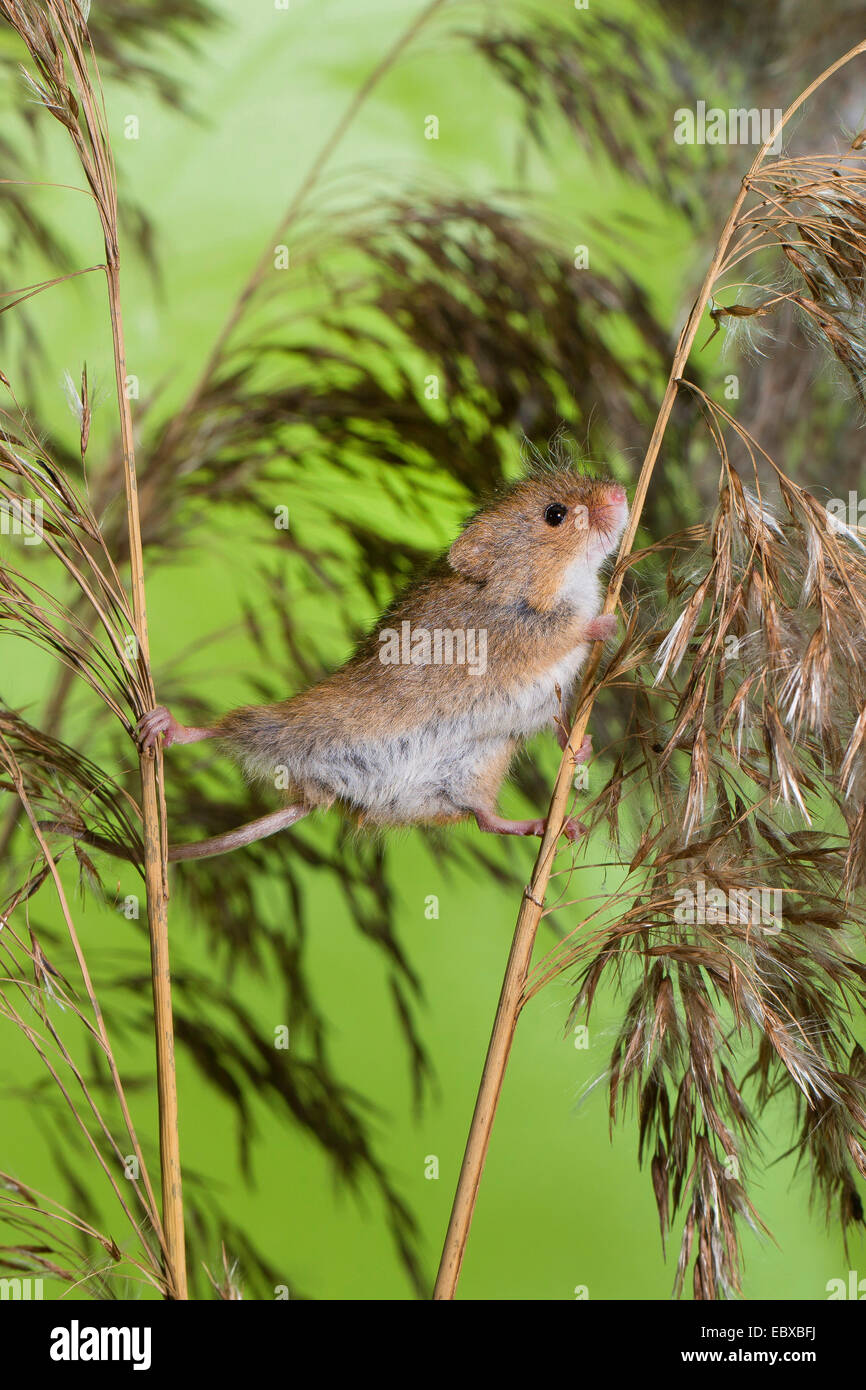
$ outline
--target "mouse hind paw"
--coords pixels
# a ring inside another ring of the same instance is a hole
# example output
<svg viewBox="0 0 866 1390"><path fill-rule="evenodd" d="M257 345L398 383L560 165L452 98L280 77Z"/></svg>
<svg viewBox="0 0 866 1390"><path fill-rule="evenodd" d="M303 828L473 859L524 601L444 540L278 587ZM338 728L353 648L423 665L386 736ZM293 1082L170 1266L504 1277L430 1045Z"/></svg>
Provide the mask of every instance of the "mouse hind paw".
<svg viewBox="0 0 866 1390"><path fill-rule="evenodd" d="M521 820L510 820L486 809L473 809L472 813L480 830L486 833L505 835L532 836L543 837L547 823L545 818ZM587 833L587 827L575 818L569 817L563 823L562 832L572 844Z"/></svg>
<svg viewBox="0 0 866 1390"><path fill-rule="evenodd" d="M144 750L155 748L163 735L163 746L167 748L173 744L182 744L196 742L213 736L215 731L207 728L194 728L181 725L165 706L157 706L142 716L136 725L135 734L139 746Z"/></svg>

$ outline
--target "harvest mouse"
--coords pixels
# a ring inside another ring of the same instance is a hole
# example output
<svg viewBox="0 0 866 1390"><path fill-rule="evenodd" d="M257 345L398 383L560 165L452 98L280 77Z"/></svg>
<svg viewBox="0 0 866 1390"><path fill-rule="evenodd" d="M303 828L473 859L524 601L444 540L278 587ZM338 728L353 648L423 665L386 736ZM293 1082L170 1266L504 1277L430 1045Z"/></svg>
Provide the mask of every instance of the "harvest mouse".
<svg viewBox="0 0 866 1390"><path fill-rule="evenodd" d="M204 857L239 847L290 826L313 809L338 803L365 823L381 826L455 822L473 816L480 830L498 834L543 835L544 820L506 820L496 812L497 795L521 741L550 725L566 743L561 714L593 640L609 639L618 625L614 615L600 616L599 569L621 535L628 514L625 489L612 481L595 479L559 462L534 470L472 516L446 554L394 602L342 667L308 690L277 704L236 709L208 728L182 727L164 706L153 709L139 721L138 734L143 748L217 738L248 774L290 789L288 806L213 839L170 848L171 861ZM588 736L574 756L581 763L591 755ZM563 830L573 840L581 826L569 820Z"/></svg>

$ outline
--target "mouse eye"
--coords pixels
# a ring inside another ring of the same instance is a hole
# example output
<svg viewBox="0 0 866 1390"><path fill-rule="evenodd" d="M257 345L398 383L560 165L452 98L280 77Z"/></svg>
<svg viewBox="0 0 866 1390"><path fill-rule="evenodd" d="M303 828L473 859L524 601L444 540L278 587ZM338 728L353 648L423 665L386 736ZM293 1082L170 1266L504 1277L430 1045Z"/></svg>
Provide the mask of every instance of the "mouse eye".
<svg viewBox="0 0 866 1390"><path fill-rule="evenodd" d="M547 507L544 514L544 518L547 524L553 527L559 526L567 514L567 508L563 504L557 503Z"/></svg>

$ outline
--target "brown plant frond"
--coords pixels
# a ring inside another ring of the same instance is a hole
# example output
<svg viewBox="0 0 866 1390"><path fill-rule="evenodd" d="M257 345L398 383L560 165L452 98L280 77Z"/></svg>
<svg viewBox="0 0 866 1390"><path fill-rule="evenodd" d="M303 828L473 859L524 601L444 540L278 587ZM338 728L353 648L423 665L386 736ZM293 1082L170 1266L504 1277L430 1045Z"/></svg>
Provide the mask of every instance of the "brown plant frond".
<svg viewBox="0 0 866 1390"><path fill-rule="evenodd" d="M129 90L152 91L166 104L189 113L182 82L172 76L163 59L174 49L195 50L201 37L219 22L215 10L201 0L123 0L110 6L93 4L87 20L104 78L121 82ZM0 243L7 272L34 249L56 269L71 269L73 254L55 218L43 217L30 194L32 186L40 183L41 133L35 114L33 91L21 74L20 53L5 43L0 48L0 77L4 90L7 128L0 140L3 174L0 202ZM158 277L153 223L145 208L125 197L120 219L130 242ZM29 386L34 376L30 365L40 349L32 322L21 319L26 345L19 371ZM5 326L0 318L0 335Z"/></svg>
<svg viewBox="0 0 866 1390"><path fill-rule="evenodd" d="M649 183L677 196L684 206L698 204L682 175L688 168L681 148L670 140L669 111L654 98L659 90L675 86L682 102L694 101L695 93L683 41L672 36L677 32L667 25L663 39L652 27L654 14L630 14L627 22L613 15L586 12L578 26L546 18L528 22L517 6L513 15L506 13L466 36L520 100L528 133L543 148L549 135L547 115L551 108L558 111L592 159L603 157L637 184Z"/></svg>
<svg viewBox="0 0 866 1390"><path fill-rule="evenodd" d="M866 1074L857 1032L866 1007L864 837L866 794L863 712L866 707L866 551L857 528L842 521L767 453L739 420L677 371L676 391L697 402L719 461L717 498L707 522L659 541L625 563L643 566L645 585L632 587L632 620L627 637L607 664L598 688L615 690L625 709L612 772L579 814L610 837L604 862L620 865L614 889L583 905L582 919L529 977L528 996L565 970L579 972L574 1012L590 1011L603 980L629 993L608 1069L610 1122L634 1108L640 1156L647 1154L663 1239L680 1211L684 1221L674 1292L682 1292L690 1264L695 1298L731 1297L741 1292L740 1227L764 1229L746 1194L744 1172L754 1160L760 1114L770 1100L785 1094L799 1131L793 1147L829 1211L838 1210L843 1231L864 1212L857 1186L866 1165ZM721 243L706 305L717 326L724 320L718 287L743 261L760 268L750 282L754 303L727 308L733 318L794 308L860 393L866 308L866 165L857 142L846 154L756 161ZM789 288L780 295L770 281L774 255L789 266ZM566 874L560 900L550 907L562 917L574 888Z"/></svg>
<svg viewBox="0 0 866 1390"><path fill-rule="evenodd" d="M381 569L392 583L403 575L410 552L333 503L329 479L341 485L369 477L420 520L427 514L428 494L442 494L444 481L457 504L455 481L474 499L499 484L503 476L503 431L515 436L514 459L521 432L545 445L568 423L583 435L601 401L605 402L603 449L615 439L623 449L652 412L652 389L670 350L670 339L654 318L645 294L634 281L575 269L569 254L555 249L549 231L517 212L487 203L425 197L420 189L417 197L392 200L358 219L348 239L354 254L345 271L323 275L333 238L310 234L312 260L296 260L293 286L308 304L303 319L287 327L278 285L272 285L273 310L263 301L254 344L239 347L183 419L183 436L171 421L148 455L141 484L147 544L176 547L195 536L195 528L178 535L170 514L186 501L184 516L220 501L261 506L261 499L291 486L302 507L305 482L314 473L317 508L327 507L329 524L346 532L358 554L361 581ZM624 362L617 341L617 324L640 335L633 362ZM450 410L424 398L425 379L433 375Z"/></svg>
<svg viewBox="0 0 866 1390"><path fill-rule="evenodd" d="M841 155L808 155L778 159L751 179L749 204L742 214L723 268L724 275L744 261L780 247L785 259L791 288L783 294L751 286L762 301L751 306L737 305L715 309L717 327L724 314L765 316L787 301L795 307L808 331L831 351L844 370L861 404L866 366L866 328L864 324L863 289L866 270L866 221L863 214L866 183L866 151L854 146Z"/></svg>
<svg viewBox="0 0 866 1390"><path fill-rule="evenodd" d="M606 828L625 869L622 883L584 925L589 935L570 934L535 977L532 992L558 971L579 965L583 981L574 1009L590 1009L601 979L612 973L624 983L636 963L640 972L609 1066L611 1120L632 1100L639 1119L641 1151L648 1149L663 1236L681 1204L687 1213L675 1288L679 1292L693 1257L695 1297L731 1296L740 1290L738 1220L761 1226L742 1188L741 1172L754 1138L757 1115L770 1097L787 1088L803 1123L796 1149L829 1206L836 1198L844 1224L857 1218L856 1184L866 1133L866 1084L854 1030L866 1004L866 970L858 955L866 923L862 891L864 798L861 715L866 699L866 555L857 538L832 524L824 509L773 465L781 501L775 514L762 497L755 446L723 410L698 392L719 451L721 467L717 513L685 552L678 538L657 545L673 553L666 580L678 614L630 640L637 650L657 647L653 665L615 654L603 683L629 683L631 710L614 772L581 815ZM728 455L725 432L733 432L756 473L749 490ZM634 828L653 806L660 817L634 844Z"/></svg>
<svg viewBox="0 0 866 1390"><path fill-rule="evenodd" d="M787 1090L803 1123L796 1149L845 1223L863 1218L855 1174L863 1172L863 1065L850 1022L862 1005L864 978L856 953L866 849L863 658L866 591L858 536L833 524L821 505L702 390L677 378L684 405L667 434L666 487L651 494L644 518L653 535L675 534L641 552L643 583L629 575L629 629L603 675L614 770L583 816L608 829L623 882L589 917L584 941L568 933L539 975L578 969L586 1008L609 975L630 993L610 1067L611 1119L634 1104L664 1237L678 1211L685 1219L676 1283L682 1289L691 1260L696 1297L739 1291L738 1225L760 1226L741 1179L767 1098ZM187 404L161 428L152 402L140 475L141 536L149 558L170 561L224 505L261 516L290 489L306 540L280 534L246 623L267 674L250 677L260 698L281 698L312 678L363 622L355 595L380 605L411 567L444 544L428 518L494 487L516 464L524 435L544 449L565 423L594 453L615 454L615 467L651 427L672 344L643 285L626 276L575 270L564 234L527 215L519 202L406 191L354 207L338 239L303 205L315 168L284 221L293 238L292 317L280 277L254 273ZM420 1289L414 1222L370 1143L363 1100L338 1082L327 1057L326 1024L306 971L303 874L309 867L338 881L354 922L382 950L418 1093L429 1069L413 1018L420 987L395 930L385 851L304 829L290 839L216 862L207 880L181 880L212 941L224 941L228 963L276 973L307 1051L283 1062L225 990L179 971L179 1040L237 1117L243 1160L251 1166L250 1085L315 1137L350 1184L373 1183L414 1284ZM80 458L28 433L26 410L4 417L0 471L4 501L44 503L44 554L58 562L73 598L4 563L0 617L57 655L126 728L152 697L150 670L125 647L135 625L118 578L131 550L115 510L119 457L96 473L87 503L68 479L83 479L89 419L86 383L82 384ZM787 325L829 351L861 395L866 359L862 321L864 246L862 157L856 141L845 156L785 158L755 172L712 295L714 324ZM497 17L467 37L520 101L530 135L542 146L549 110L565 117L591 150L635 183L652 181L698 218L701 209L648 94L679 57L606 19L568 35L549 24L511 28ZM93 763L10 712L0 723L8 788L37 862L8 898L0 939L16 946L8 987L33 979L38 1023L19 1021L42 1052L55 992L80 1024L83 1008L56 962L55 941L32 916L44 887L63 887L42 821L64 830L84 880L97 877L80 830L138 849L138 807ZM102 218L110 262L117 248L116 194L110 148L96 108L82 115L60 37L35 5L2 0L33 54L35 95L69 131ZM207 835L260 813L257 795L205 761L168 794L171 821ZM233 1297L238 1274L285 1283L198 1190L190 1218L207 1252L224 1251L219 1290ZM679 896L699 881L726 901L762 886L783 896L779 919L678 921ZM112 61L175 100L149 59L131 58L125 39L155 4L123 6L110 33L92 29ZM695 523L692 424L702 411L721 466L712 517ZM286 592L333 604L333 631L302 633ZM90 1098L87 1123L105 1137L96 1079L78 1067ZM119 1008L141 1001L140 969L115 982ZM189 709L209 712L182 672L166 676ZM51 4L65 24L82 54L81 11ZM253 897L250 873L282 886L269 906ZM425 377L438 377L448 408L424 395ZM198 25L207 14L191 0L173 13ZM373 522L355 504L372 490L379 510ZM758 256L743 297L740 262ZM525 767L522 784L538 795L538 769ZM21 236L46 237L17 211ZM68 686L61 685L50 711L59 719ZM69 1120L81 1145L92 1130Z"/></svg>
<svg viewBox="0 0 866 1390"><path fill-rule="evenodd" d="M113 1238L104 1234L64 1206L25 1185L8 1173L0 1172L0 1216L9 1230L21 1232L22 1239L19 1243L0 1246L0 1269L61 1279L73 1290L85 1287L90 1296L98 1299L115 1297L112 1280L126 1282L131 1279L139 1283L154 1283L152 1276L142 1276L134 1262L127 1259Z"/></svg>
<svg viewBox="0 0 866 1390"><path fill-rule="evenodd" d="M107 850L131 855L134 862L141 863L140 811L132 797L97 765L76 750L46 735L25 721L22 716L0 706L0 760L4 759L1 747L8 748L21 775L28 799L41 824L46 823L55 832L77 833L83 830L100 838ZM2 778L0 789L17 796L15 782ZM73 852L81 856L83 852L73 838Z"/></svg>
<svg viewBox="0 0 866 1390"><path fill-rule="evenodd" d="M0 566L0 615L9 627L53 653L87 682L108 708L131 729L135 718L147 708L149 696L133 638L135 627L131 608L113 559L93 513L48 454L22 411L0 411L0 502L10 523L3 529L23 537L24 547L44 548L60 566L78 592L79 602L103 635L97 642L81 614L33 579L31 566L26 574L9 563L10 544Z"/></svg>

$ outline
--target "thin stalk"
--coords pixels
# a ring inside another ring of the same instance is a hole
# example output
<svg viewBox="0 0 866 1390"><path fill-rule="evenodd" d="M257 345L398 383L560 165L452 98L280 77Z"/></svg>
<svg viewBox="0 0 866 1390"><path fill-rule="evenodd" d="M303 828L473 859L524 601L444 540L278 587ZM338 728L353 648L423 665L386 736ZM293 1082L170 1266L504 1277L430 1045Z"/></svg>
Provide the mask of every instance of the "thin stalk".
<svg viewBox="0 0 866 1390"><path fill-rule="evenodd" d="M273 246L281 241L360 111L372 93L433 16L449 0L430 0L427 6L414 18L371 72L354 95L329 136L314 158L299 188L292 197L222 326L190 395L168 424L161 446L163 452L169 450L180 436L184 423L198 404L222 359L227 345L254 294L272 265ZM46 732L56 733L70 692L74 684L74 671L64 667L59 673L49 697L42 725ZM93 509L99 515L111 494L115 477L113 467L107 467ZM0 832L0 855L4 854L15 828L15 812L13 808ZM148 496L145 488L145 514L148 509Z"/></svg>
<svg viewBox="0 0 866 1390"><path fill-rule="evenodd" d="M30 822L52 876L60 905L78 964L86 994L91 1003L95 1021L94 1031L106 1058L127 1131L137 1157L146 1195L142 1200L147 1215L160 1242L164 1247L164 1238L148 1172L133 1123L127 1100L85 956L73 920L56 862L49 850L28 798L20 772L14 764L9 767L19 799ZM104 1170L119 1202L134 1229L138 1226L127 1206L114 1178L77 1111L59 1077L22 1017L15 1019L22 1031L27 1034L43 1061L50 1071ZM55 1031L51 1029L52 1035L65 1060L73 1071L104 1134L121 1156L71 1057L62 1044ZM90 1029L88 1022L70 1000L67 1004Z"/></svg>
<svg viewBox="0 0 866 1390"><path fill-rule="evenodd" d="M556 849L565 821L573 774L572 748L580 748L597 692L595 681L604 646L598 641L593 647L583 675L574 723L557 773L545 829L529 886L524 891L488 1048L433 1295L435 1300L454 1299L496 1113L520 1011L526 1001L525 986ZM762 165L771 146L796 110L834 73L866 49L863 41L827 69L794 101L760 149L742 185L720 237L708 271L679 340L661 406L642 465L629 518L602 611L607 615L615 610L646 497L684 369L719 273L723 268L752 179Z"/></svg>
<svg viewBox="0 0 866 1390"><path fill-rule="evenodd" d="M121 442L122 467L126 497L133 627L137 646L133 657L139 678L130 685L130 699L139 714L156 703L150 665L143 560L132 419L126 388L126 361L120 289L116 179L103 95L83 6L66 0L42 0L39 5L22 4L17 0L0 0L0 12L20 35L34 61L37 76L25 75L41 101L68 132L99 214L103 236ZM170 1298L188 1298L178 1131L178 1113L167 926L167 841L160 751L141 752L143 844L154 1010L162 1193L165 1284Z"/></svg>
<svg viewBox="0 0 866 1390"><path fill-rule="evenodd" d="M161 751L143 751L140 756L144 863L150 945L156 1055L163 1228L166 1252L166 1280L173 1299L188 1299L178 1121L178 1109L167 919L167 903L165 819L161 812ZM117 258L109 254L107 273L127 507L133 609L141 666L149 675L150 669L144 578L131 410L125 390L126 372L125 349Z"/></svg>

